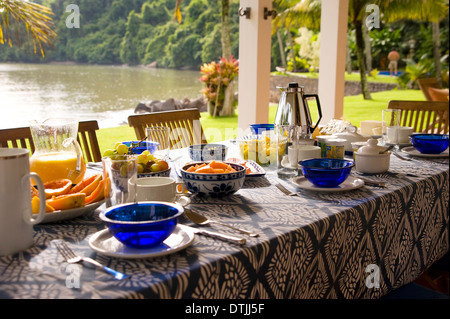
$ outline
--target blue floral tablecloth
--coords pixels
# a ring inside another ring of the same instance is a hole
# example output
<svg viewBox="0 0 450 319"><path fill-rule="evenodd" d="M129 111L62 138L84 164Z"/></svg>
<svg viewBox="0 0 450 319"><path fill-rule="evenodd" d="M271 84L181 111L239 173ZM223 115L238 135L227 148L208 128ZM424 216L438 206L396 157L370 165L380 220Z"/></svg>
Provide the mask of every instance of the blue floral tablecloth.
<svg viewBox="0 0 450 319"><path fill-rule="evenodd" d="M411 282L448 251L449 195L449 175L448 158L428 159L415 158L411 161L402 161L392 156L390 172L383 174L363 176L369 179L386 182L385 188L367 186L344 193L325 193L301 190L288 180L280 180L275 172L269 171L262 177L248 179L241 190L228 197L217 199L193 197L190 208L214 219L260 233L258 238L248 238L245 247L197 235L192 245L181 251L170 255L147 259L121 259L107 257L96 253L89 248L88 241L91 236L105 227L98 217L99 209L76 219L35 226L35 247L13 255L0 257L0 298L230 298L378 298L394 289ZM79 265L67 265L53 243L62 239L77 253L91 257L112 268L130 275L131 279L117 281L100 270ZM299 192L299 196L286 196L274 186L280 182L290 190ZM210 226L211 229L238 235L220 226ZM190 223L182 218L181 223Z"/></svg>

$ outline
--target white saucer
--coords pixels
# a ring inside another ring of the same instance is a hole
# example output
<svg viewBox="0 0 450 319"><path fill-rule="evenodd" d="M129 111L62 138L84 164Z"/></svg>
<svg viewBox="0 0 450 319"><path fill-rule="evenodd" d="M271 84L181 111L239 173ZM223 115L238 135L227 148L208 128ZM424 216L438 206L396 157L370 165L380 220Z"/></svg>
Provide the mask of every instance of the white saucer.
<svg viewBox="0 0 450 319"><path fill-rule="evenodd" d="M408 147L406 147L402 149L402 152L404 152L409 155L413 156L430 158L449 157L449 150L448 148L443 152L439 154L425 154L421 153L416 149L412 146Z"/></svg>
<svg viewBox="0 0 450 319"><path fill-rule="evenodd" d="M131 248L124 245L112 236L107 228L92 235L89 240L89 245L91 249L100 254L112 257L128 259L152 258L174 253L186 248L191 245L194 239L194 233L186 229L177 226L174 231L162 244L152 248L144 249Z"/></svg>
<svg viewBox="0 0 450 319"><path fill-rule="evenodd" d="M319 187L309 182L304 176L301 176L293 178L292 182L299 187L303 189L316 191L327 192L337 192L348 191L360 188L360 187L364 186L364 181L358 178L350 176L341 184L335 187L331 188Z"/></svg>
<svg viewBox="0 0 450 319"><path fill-rule="evenodd" d="M297 164L298 165L293 165L287 160L283 159L281 162L281 164L284 168L289 169L298 169L301 167Z"/></svg>

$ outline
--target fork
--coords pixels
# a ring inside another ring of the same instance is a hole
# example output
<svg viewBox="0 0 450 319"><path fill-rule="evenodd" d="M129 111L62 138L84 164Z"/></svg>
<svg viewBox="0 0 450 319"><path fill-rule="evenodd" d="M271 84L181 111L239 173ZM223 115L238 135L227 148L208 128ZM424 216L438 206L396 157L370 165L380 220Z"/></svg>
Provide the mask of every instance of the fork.
<svg viewBox="0 0 450 319"><path fill-rule="evenodd" d="M128 275L126 275L119 272L103 265L92 259L88 257L84 257L78 256L63 242L56 242L56 246L61 255L65 258L66 262L70 264L74 263L87 262L95 266L100 268L106 272L114 276L115 279L120 280L125 279L131 277Z"/></svg>
<svg viewBox="0 0 450 319"><path fill-rule="evenodd" d="M289 196L300 196L296 193L292 192L287 189L282 185L278 183L274 185L276 186L276 187L285 194Z"/></svg>

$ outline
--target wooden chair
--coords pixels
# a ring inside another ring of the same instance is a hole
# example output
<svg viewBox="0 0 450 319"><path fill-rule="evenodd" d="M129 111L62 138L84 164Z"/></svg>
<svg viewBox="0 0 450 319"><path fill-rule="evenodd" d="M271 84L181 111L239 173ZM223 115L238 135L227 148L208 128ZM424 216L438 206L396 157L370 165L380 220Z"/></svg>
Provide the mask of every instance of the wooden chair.
<svg viewBox="0 0 450 319"><path fill-rule="evenodd" d="M416 81L418 81L418 84L427 101L433 101L433 99L430 94L429 92L429 88L441 89L441 86L438 81L437 78L431 77L433 78L420 78Z"/></svg>
<svg viewBox="0 0 450 319"><path fill-rule="evenodd" d="M427 101L402 101L394 100L389 102L388 107L390 109L401 109L401 125L413 127L414 132L448 134L449 130L449 102Z"/></svg>
<svg viewBox="0 0 450 319"><path fill-rule="evenodd" d="M146 114L132 115L128 117L128 122L130 126L134 128L138 140L142 140L146 138L146 134L145 129L148 127L167 126L171 128L170 148L174 149L181 148L196 144L207 143L206 139L205 139L200 121L200 113L198 109L185 109L181 110L156 112Z"/></svg>
<svg viewBox="0 0 450 319"><path fill-rule="evenodd" d="M96 131L99 129L97 121L94 120L90 121L83 121L79 122L79 126L77 139L81 147L86 161L90 162L92 161L97 162L101 161L102 158L97 138ZM32 138L30 127L19 127L21 128L0 129L0 147L25 148L29 149L33 155L35 148Z"/></svg>

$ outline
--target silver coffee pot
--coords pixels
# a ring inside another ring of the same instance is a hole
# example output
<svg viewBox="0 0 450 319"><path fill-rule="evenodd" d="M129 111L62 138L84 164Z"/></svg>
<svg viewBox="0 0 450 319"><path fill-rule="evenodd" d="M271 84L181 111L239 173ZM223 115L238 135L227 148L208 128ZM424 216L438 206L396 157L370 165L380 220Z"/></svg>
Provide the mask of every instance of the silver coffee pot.
<svg viewBox="0 0 450 319"><path fill-rule="evenodd" d="M302 87L297 84L299 83L292 82L294 83L289 83L287 87L277 87L283 91L278 105L274 125L293 126L297 127L298 138L305 139L311 139L314 131L317 127L322 117L322 113L318 95L316 94L305 94ZM307 101L308 98L315 98L318 110L318 119L314 126L311 116L310 110Z"/></svg>

